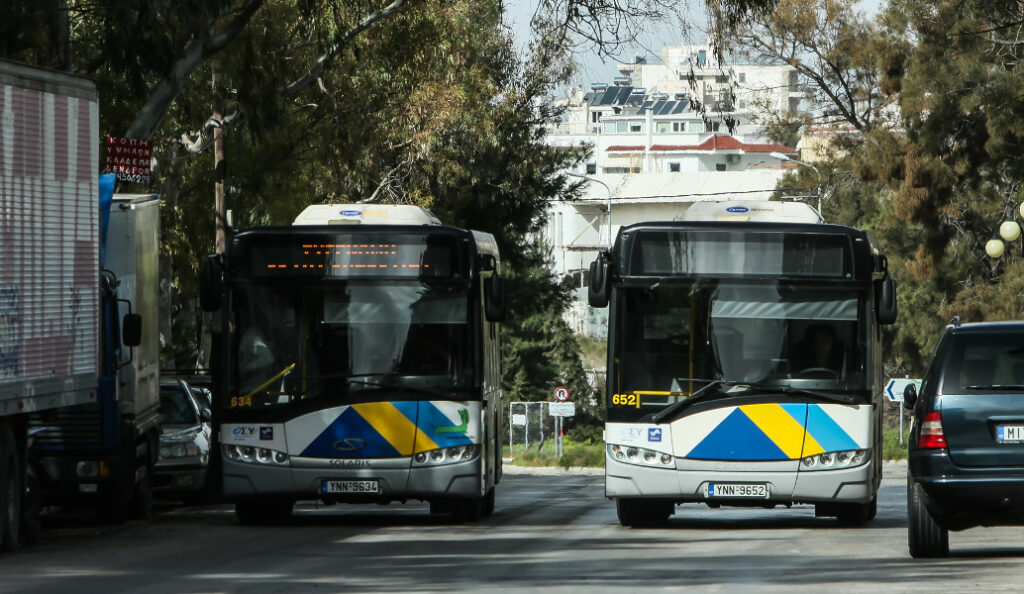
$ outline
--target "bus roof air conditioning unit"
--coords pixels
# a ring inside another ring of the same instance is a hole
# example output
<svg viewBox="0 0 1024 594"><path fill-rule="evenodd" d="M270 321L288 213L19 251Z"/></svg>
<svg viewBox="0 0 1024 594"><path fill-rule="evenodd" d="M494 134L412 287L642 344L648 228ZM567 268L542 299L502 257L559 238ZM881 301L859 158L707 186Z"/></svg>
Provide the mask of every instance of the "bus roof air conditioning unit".
<svg viewBox="0 0 1024 594"><path fill-rule="evenodd" d="M407 205L351 204L321 204L309 206L296 217L292 225L350 225L354 224L375 225L396 225L400 224L411 225L441 225L440 220L429 211L419 206Z"/></svg>

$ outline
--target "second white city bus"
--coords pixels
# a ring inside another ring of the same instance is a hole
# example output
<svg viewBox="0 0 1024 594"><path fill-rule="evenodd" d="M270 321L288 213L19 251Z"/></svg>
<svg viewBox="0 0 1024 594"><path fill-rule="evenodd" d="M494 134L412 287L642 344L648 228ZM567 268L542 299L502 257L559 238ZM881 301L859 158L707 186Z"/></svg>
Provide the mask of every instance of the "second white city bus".
<svg viewBox="0 0 1024 594"><path fill-rule="evenodd" d="M896 320L895 286L887 271L887 262L871 234L848 227L824 224L812 207L797 203L747 201L695 204L682 221L641 223L622 228L611 251L603 253L591 266L590 302L597 307L609 306L606 448L606 495L616 501L619 521L628 527L665 521L680 503L767 507L814 503L817 515L837 517L842 523L859 524L874 518L881 475L881 425L883 386L879 328Z"/></svg>

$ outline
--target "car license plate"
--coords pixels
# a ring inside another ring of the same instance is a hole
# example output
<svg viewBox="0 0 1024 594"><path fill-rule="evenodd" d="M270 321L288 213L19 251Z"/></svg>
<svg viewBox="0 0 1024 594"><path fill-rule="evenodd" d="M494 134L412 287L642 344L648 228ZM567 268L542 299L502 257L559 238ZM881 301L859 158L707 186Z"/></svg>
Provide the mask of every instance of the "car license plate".
<svg viewBox="0 0 1024 594"><path fill-rule="evenodd" d="M380 493L379 481L375 480L322 480L321 489L321 493L371 494Z"/></svg>
<svg viewBox="0 0 1024 594"><path fill-rule="evenodd" d="M768 485L764 483L707 483L705 487L704 492L706 498L743 498L768 499L770 492Z"/></svg>
<svg viewBox="0 0 1024 594"><path fill-rule="evenodd" d="M997 441L1000 443L1024 443L1024 425L997 425Z"/></svg>

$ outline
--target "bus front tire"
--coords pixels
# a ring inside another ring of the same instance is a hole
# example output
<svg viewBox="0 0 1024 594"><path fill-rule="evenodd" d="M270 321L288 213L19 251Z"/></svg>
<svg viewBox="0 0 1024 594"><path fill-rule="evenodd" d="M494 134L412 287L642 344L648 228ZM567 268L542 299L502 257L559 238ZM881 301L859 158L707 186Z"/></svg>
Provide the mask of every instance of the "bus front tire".
<svg viewBox="0 0 1024 594"><path fill-rule="evenodd" d="M877 513L877 494L871 501L862 504L856 503L849 503L839 504L836 514L836 518L841 525L848 526L861 526L869 522L874 519Z"/></svg>
<svg viewBox="0 0 1024 594"><path fill-rule="evenodd" d="M674 512L674 503L669 500L634 498L616 498L616 511L621 526L632 527L657 526L665 523Z"/></svg>
<svg viewBox="0 0 1024 594"><path fill-rule="evenodd" d="M948 530L939 525L924 504L922 488L916 482L908 478L907 495L908 523L908 538L909 552L913 558L923 558L946 557L949 552Z"/></svg>
<svg viewBox="0 0 1024 594"><path fill-rule="evenodd" d="M488 491L484 498L483 507L483 517L489 517L493 515L495 508L495 487L491 487Z"/></svg>
<svg viewBox="0 0 1024 594"><path fill-rule="evenodd" d="M474 523L493 514L494 502L494 492L493 487L486 496L467 498L449 498L430 501L430 514L449 514L456 523Z"/></svg>

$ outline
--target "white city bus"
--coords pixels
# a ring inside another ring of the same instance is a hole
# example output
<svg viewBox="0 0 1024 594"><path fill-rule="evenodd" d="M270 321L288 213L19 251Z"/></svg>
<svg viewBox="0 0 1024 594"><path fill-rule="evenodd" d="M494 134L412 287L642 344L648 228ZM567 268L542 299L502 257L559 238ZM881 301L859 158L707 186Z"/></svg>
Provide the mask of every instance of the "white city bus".
<svg viewBox="0 0 1024 594"><path fill-rule="evenodd" d="M218 439L223 493L242 523L279 521L290 514L297 500L318 500L325 504L429 500L431 513L448 513L462 521L474 521L493 512L495 488L501 477L502 420L499 324L504 308L497 247L491 235L441 225L428 211L412 206L318 205L300 214L293 226L250 229L234 235L225 258L212 257L204 267L201 280L204 308L220 311L223 322L214 369L214 423Z"/></svg>
<svg viewBox="0 0 1024 594"><path fill-rule="evenodd" d="M860 524L874 518L881 473L881 424L883 384L879 326L895 322L895 287L874 238L862 230L822 223L819 214L804 203L746 202L695 204L682 221L641 223L622 228L611 251L603 253L591 266L590 303L597 307L609 306L606 448L606 495L616 501L620 523L631 526L665 521L680 503L767 507L814 503L817 516L835 516L843 523Z"/></svg>

